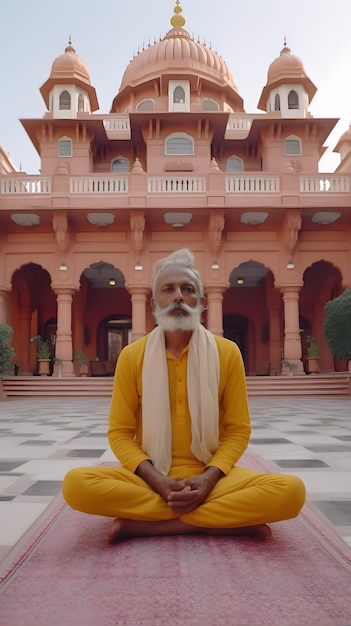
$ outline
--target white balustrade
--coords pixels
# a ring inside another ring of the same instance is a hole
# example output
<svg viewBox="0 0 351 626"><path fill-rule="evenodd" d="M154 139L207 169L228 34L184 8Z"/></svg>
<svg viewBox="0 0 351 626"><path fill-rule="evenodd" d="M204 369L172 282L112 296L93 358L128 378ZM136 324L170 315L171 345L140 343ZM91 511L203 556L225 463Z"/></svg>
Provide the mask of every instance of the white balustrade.
<svg viewBox="0 0 351 626"><path fill-rule="evenodd" d="M238 175L240 176L226 176L226 193L279 193L280 189L280 182L278 177L246 176Z"/></svg>
<svg viewBox="0 0 351 626"><path fill-rule="evenodd" d="M229 118L227 124L227 130L230 131L249 131L251 127L252 123L252 119L248 118L243 118L237 117L234 115L229 115Z"/></svg>
<svg viewBox="0 0 351 626"><path fill-rule="evenodd" d="M70 193L75 194L91 194L128 193L128 178L124 177L72 177L70 180Z"/></svg>
<svg viewBox="0 0 351 626"><path fill-rule="evenodd" d="M206 192L206 181L205 177L148 177L148 193L202 193Z"/></svg>
<svg viewBox="0 0 351 626"><path fill-rule="evenodd" d="M348 193L350 190L350 177L333 176L323 175L322 176L304 177L300 177L300 193L321 193L325 192L342 193Z"/></svg>
<svg viewBox="0 0 351 626"><path fill-rule="evenodd" d="M107 118L103 120L103 124L107 132L130 132L130 121L129 116L122 118Z"/></svg>
<svg viewBox="0 0 351 626"><path fill-rule="evenodd" d="M49 178L27 177L17 178L8 178L6 177L1 179L1 192L3 195L10 194L47 194L51 193L51 179Z"/></svg>

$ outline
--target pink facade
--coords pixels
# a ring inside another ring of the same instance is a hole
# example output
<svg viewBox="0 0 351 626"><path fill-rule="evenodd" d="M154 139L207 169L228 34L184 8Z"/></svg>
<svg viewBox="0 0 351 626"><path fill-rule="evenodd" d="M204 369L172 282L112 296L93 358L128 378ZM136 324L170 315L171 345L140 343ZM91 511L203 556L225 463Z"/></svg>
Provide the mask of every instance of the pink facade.
<svg viewBox="0 0 351 626"><path fill-rule="evenodd" d="M263 363L269 363L271 376L281 372L281 356L295 363L295 373L304 373L307 334L313 334L322 344L320 372L334 371L334 362L323 336L324 304L351 285L351 129L341 137L337 147L341 161L336 173L318 174L318 163L326 140L338 120L312 118L308 108L317 88L305 73L302 62L285 46L269 68L258 106L262 113L246 113L228 66L213 50L193 39L185 29L178 0L170 29L163 39L139 53L126 68L109 114L98 113L98 100L85 63L70 44L55 61L41 91L47 110L42 118L21 120L42 161L40 176L15 171L5 152L0 149L0 322L13 326L16 355L22 375L36 372L36 354L30 338L38 334L53 341L53 356L61 360L64 377L75 374L74 351L83 350L91 362L115 362L123 345L144 335L154 326L149 306L152 262L180 247L192 248L206 289L207 305L204 322L211 331L239 342L248 375L258 374Z"/></svg>

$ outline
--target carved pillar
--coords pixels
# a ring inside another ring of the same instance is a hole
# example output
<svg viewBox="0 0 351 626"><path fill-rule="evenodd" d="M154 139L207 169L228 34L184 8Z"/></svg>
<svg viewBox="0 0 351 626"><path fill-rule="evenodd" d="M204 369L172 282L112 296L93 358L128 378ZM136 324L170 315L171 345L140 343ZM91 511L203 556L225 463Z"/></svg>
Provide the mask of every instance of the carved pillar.
<svg viewBox="0 0 351 626"><path fill-rule="evenodd" d="M130 219L130 223L132 243L135 253L137 262L140 262L140 259L143 248L144 242L145 218L143 212L138 211L131 214Z"/></svg>
<svg viewBox="0 0 351 626"><path fill-rule="evenodd" d="M145 336L146 332L146 305L147 297L149 293L149 289L144 287L133 287L128 289L131 296L132 310L132 341L136 341L136 340Z"/></svg>
<svg viewBox="0 0 351 626"><path fill-rule="evenodd" d="M207 314L207 326L208 330L214 334L219 336L223 336L223 313L222 309L223 295L225 288L218 286L206 287L206 296L208 309Z"/></svg>
<svg viewBox="0 0 351 626"><path fill-rule="evenodd" d="M72 359L73 355L72 338L72 298L75 291L71 288L56 288L55 291L57 299L57 329L55 349L55 358L62 360L62 376L74 376L74 371Z"/></svg>
<svg viewBox="0 0 351 626"><path fill-rule="evenodd" d="M269 311L269 326L270 348L270 360L271 368L270 366L271 375L281 372L281 346L280 317L280 313L279 309L275 308L271 308Z"/></svg>
<svg viewBox="0 0 351 626"><path fill-rule="evenodd" d="M213 261L217 261L219 250L221 245L222 233L225 223L225 219L223 213L215 212L217 213L211 213L208 226L209 240L210 245L213 251L214 257Z"/></svg>
<svg viewBox="0 0 351 626"><path fill-rule="evenodd" d="M284 335L284 355L286 360L295 364L295 373L303 373L303 367L301 359L302 355L301 338L299 324L299 295L300 287L294 286L281 288L284 304L284 318L285 322Z"/></svg>

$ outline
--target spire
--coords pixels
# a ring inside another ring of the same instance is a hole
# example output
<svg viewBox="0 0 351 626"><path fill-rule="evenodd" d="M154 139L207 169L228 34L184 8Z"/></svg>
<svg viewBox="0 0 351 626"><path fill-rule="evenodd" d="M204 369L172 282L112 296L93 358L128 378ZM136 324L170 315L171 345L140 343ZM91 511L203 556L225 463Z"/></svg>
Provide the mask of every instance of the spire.
<svg viewBox="0 0 351 626"><path fill-rule="evenodd" d="M286 35L284 35L284 39L283 48L280 53L280 55L285 54L290 54L291 52L290 48L287 46L287 42Z"/></svg>
<svg viewBox="0 0 351 626"><path fill-rule="evenodd" d="M182 28L185 24L186 22L184 18L181 14L182 13L182 9L180 6L180 0L176 0L176 5L174 8L174 14L171 19L170 22L173 27L180 27Z"/></svg>

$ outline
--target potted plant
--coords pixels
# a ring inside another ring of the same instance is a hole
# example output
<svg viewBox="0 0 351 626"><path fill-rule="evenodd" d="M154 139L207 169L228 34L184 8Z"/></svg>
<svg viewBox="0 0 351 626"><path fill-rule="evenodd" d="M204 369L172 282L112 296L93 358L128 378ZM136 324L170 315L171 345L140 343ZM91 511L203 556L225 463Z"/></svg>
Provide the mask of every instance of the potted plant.
<svg viewBox="0 0 351 626"><path fill-rule="evenodd" d="M347 288L341 295L326 303L325 307L324 334L329 347L334 357L334 364L336 371L343 369L347 370L349 361L351 361L351 288ZM344 367L340 364L343 363Z"/></svg>
<svg viewBox="0 0 351 626"><path fill-rule="evenodd" d="M30 341L36 344L38 365L38 371L39 375L44 375L48 376L50 374L51 352L50 345L48 341L42 339L40 335L38 335L31 338Z"/></svg>
<svg viewBox="0 0 351 626"><path fill-rule="evenodd" d="M308 345L307 350L307 359L306 357L307 365L307 369L308 373L319 373L319 360L320 356L321 346L320 342L312 335L308 335L306 339Z"/></svg>
<svg viewBox="0 0 351 626"><path fill-rule="evenodd" d="M282 375L284 375L288 374L289 376L293 376L293 370L297 368L297 364L289 361L283 356L281 362L282 371Z"/></svg>
<svg viewBox="0 0 351 626"><path fill-rule="evenodd" d="M76 364L80 366L79 370L80 372L80 376L87 376L88 372L88 358L84 351L81 349L79 349L74 352L74 360Z"/></svg>
<svg viewBox="0 0 351 626"><path fill-rule="evenodd" d="M0 398L7 397L3 390L2 383L2 379L9 374L12 367L13 359L15 355L15 351L11 344L13 331L12 327L6 324L0 324Z"/></svg>

